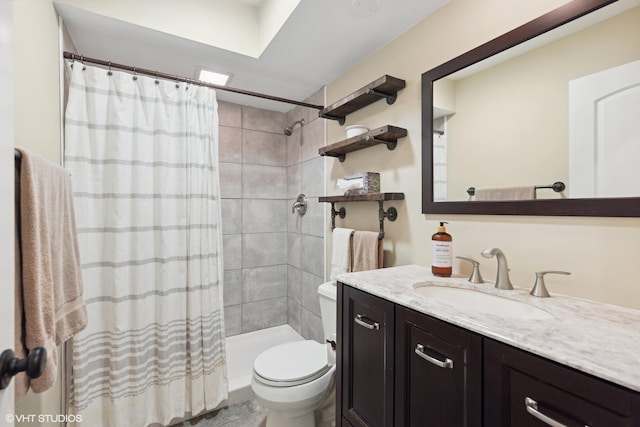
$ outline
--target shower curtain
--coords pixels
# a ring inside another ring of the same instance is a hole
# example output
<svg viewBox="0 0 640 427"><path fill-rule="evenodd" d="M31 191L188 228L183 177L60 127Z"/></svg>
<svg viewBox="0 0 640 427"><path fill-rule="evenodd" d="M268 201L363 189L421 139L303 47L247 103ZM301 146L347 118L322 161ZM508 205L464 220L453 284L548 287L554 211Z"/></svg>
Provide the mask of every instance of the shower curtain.
<svg viewBox="0 0 640 427"><path fill-rule="evenodd" d="M216 94L212 89L102 69L77 63L66 66L70 76L68 101L65 117L65 165L72 175L80 251L89 319L87 328L73 340L69 413L79 415L80 426L146 426L156 422L165 425L176 418L214 408L227 396L222 289L223 268L218 161L218 127Z"/></svg>

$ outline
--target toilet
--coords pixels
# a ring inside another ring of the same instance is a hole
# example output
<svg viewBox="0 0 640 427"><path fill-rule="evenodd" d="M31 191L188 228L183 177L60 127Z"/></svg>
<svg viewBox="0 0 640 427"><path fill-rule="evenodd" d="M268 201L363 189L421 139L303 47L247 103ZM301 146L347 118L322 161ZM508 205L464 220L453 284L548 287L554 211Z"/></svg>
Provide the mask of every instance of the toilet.
<svg viewBox="0 0 640 427"><path fill-rule="evenodd" d="M316 427L316 417L323 419L320 424L331 425L333 417L327 414L327 408L333 409L334 392L335 352L329 344L321 344L314 340L305 340L278 345L263 352L255 359L251 387L258 402L268 409L266 427ZM320 285L318 289L324 335L327 340L336 341L336 301L337 289L334 281Z"/></svg>

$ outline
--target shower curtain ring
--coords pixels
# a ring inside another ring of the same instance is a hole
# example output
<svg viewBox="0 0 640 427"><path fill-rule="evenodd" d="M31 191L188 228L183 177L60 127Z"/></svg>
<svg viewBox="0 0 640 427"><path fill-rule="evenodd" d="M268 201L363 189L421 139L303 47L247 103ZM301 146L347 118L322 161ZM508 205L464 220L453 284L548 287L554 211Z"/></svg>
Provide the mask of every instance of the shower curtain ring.
<svg viewBox="0 0 640 427"><path fill-rule="evenodd" d="M81 54L80 61L82 64L82 69L83 71L86 70L86 66L84 62L84 56L82 55Z"/></svg>
<svg viewBox="0 0 640 427"><path fill-rule="evenodd" d="M110 77L113 74L111 70L111 63L109 60L108 65L108 73L107 73Z"/></svg>
<svg viewBox="0 0 640 427"><path fill-rule="evenodd" d="M158 75L158 71L155 71L155 84L159 84Z"/></svg>
<svg viewBox="0 0 640 427"><path fill-rule="evenodd" d="M177 75L175 75L176 84L175 85L176 88L179 88L179 83L177 82L179 82L178 78L179 80L179 76Z"/></svg>
<svg viewBox="0 0 640 427"><path fill-rule="evenodd" d="M134 81L137 80L136 69L136 67L133 67L133 76L132 78Z"/></svg>

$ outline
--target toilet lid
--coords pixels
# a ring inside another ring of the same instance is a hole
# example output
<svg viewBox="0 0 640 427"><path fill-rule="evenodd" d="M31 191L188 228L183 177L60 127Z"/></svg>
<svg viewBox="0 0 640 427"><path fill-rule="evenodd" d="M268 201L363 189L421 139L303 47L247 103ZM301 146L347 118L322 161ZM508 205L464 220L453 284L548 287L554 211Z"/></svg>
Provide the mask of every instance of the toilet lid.
<svg viewBox="0 0 640 427"><path fill-rule="evenodd" d="M324 345L312 340L306 340L287 343L273 347L259 355L254 362L254 372L269 383L294 383L298 384L310 381L321 376L328 370L327 349Z"/></svg>

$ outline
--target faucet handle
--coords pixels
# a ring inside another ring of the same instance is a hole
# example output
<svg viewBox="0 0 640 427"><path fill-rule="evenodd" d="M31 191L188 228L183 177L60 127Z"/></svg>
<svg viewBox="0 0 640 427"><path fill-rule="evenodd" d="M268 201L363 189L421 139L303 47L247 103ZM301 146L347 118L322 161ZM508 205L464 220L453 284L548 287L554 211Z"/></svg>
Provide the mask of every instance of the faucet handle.
<svg viewBox="0 0 640 427"><path fill-rule="evenodd" d="M484 283L484 281L480 273L479 268L479 262L478 262L471 258L459 256L456 256L456 258L467 261L471 263L472 263L473 269L471 274L469 278L469 282L474 283Z"/></svg>
<svg viewBox="0 0 640 427"><path fill-rule="evenodd" d="M557 274L570 275L570 272L562 271L541 271L536 273L536 280L533 288L530 293L532 295L538 297L551 297L547 290L544 280L544 274Z"/></svg>

